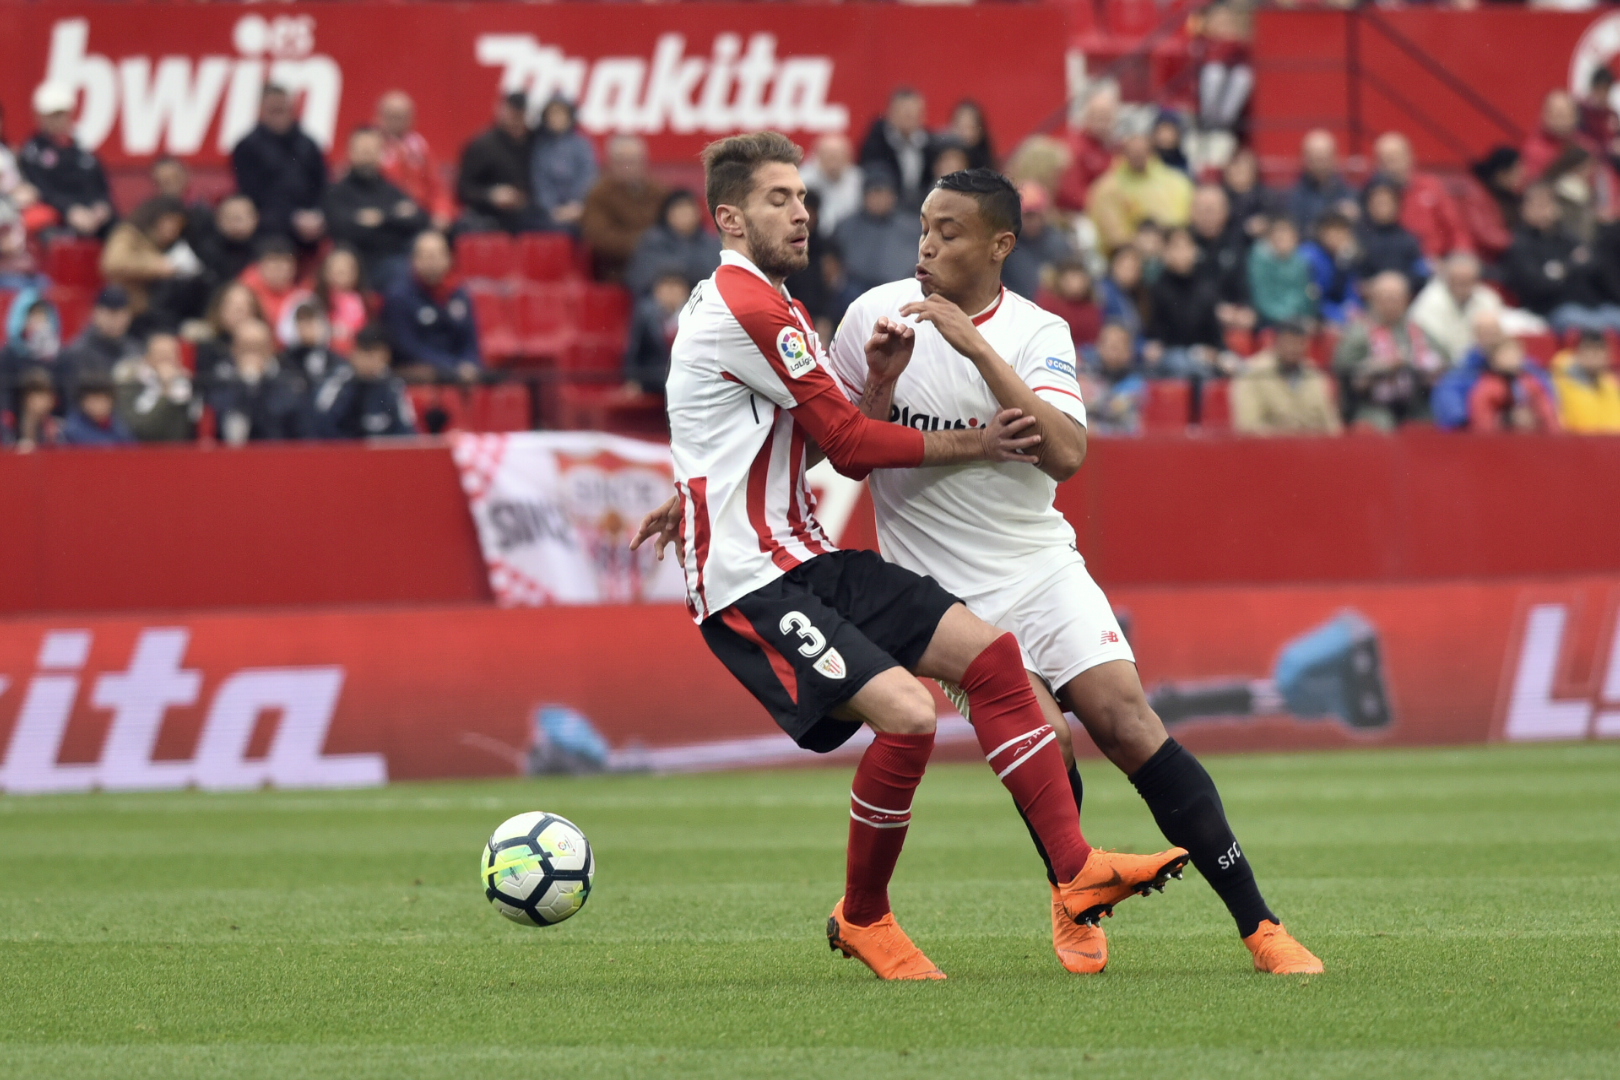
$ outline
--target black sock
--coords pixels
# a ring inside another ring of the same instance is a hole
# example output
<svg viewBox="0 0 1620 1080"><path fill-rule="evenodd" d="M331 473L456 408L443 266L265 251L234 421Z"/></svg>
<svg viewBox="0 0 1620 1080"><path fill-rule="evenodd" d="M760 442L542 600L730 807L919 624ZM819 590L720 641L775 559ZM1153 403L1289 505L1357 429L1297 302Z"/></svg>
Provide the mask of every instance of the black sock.
<svg viewBox="0 0 1620 1080"><path fill-rule="evenodd" d="M1044 864L1049 882L1055 887L1059 884L1049 856L1033 826L1020 808L1019 813L1024 822L1036 849ZM1071 765L1068 770L1068 777L1076 807L1077 815L1081 812L1083 801L1083 783L1076 765Z"/></svg>
<svg viewBox="0 0 1620 1080"><path fill-rule="evenodd" d="M1230 827L1213 780L1194 755L1171 737L1130 779L1146 803L1167 840L1190 851L1191 860L1226 905L1236 921L1241 936L1248 937L1256 931L1263 920L1278 921L1261 896L1249 864Z"/></svg>

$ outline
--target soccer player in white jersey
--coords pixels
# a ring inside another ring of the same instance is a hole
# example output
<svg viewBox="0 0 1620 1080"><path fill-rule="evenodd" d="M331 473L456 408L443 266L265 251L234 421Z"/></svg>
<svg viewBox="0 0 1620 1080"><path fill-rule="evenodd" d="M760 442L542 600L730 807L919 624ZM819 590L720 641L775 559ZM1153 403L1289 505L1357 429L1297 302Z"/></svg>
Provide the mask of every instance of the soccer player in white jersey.
<svg viewBox="0 0 1620 1080"><path fill-rule="evenodd" d="M1081 833L1056 736L1030 685L1015 637L977 618L934 580L867 552L837 551L816 522L803 471L815 446L845 472L1029 461L1039 438L1020 433L1029 419L1005 410L974 430L923 432L867 418L855 408L833 380L808 315L782 288L785 277L807 266L808 219L796 145L777 133L758 133L718 141L704 151L707 200L724 245L721 268L697 287L680 317L667 389L688 606L711 650L802 747L825 752L845 742L864 722L876 732L854 775L845 893L827 922L829 945L868 964L880 978L923 979L945 977L896 925L886 890L908 826L912 798L933 747L935 716L932 698L914 675L953 681L967 697L982 747L1051 859L1066 917L1093 921L1129 895L1161 886L1188 857L1180 848L1146 857L1091 850ZM881 369L910 350L913 331L885 319L875 325L864 347Z"/></svg>
<svg viewBox="0 0 1620 1080"><path fill-rule="evenodd" d="M1192 861L1227 905L1259 970L1280 973L1321 972L1322 963L1287 933L1262 897L1247 858L1229 826L1213 780L1193 755L1170 737L1143 693L1133 655L1105 596L1089 575L1071 527L1053 503L1057 483L1076 473L1086 452L1086 416L1076 378L1076 356L1067 324L1001 285L1001 266L1017 242L1022 220L1018 193L1005 176L979 168L941 178L924 203L916 278L876 287L851 304L831 349L832 369L866 414L929 431L980 427L1001 409L1014 408L1037 421L1036 465L990 461L912 470L878 470L869 479L883 554L901 566L933 576L984 620L1014 633L1025 649L1026 662L1064 709L1077 716L1100 749L1133 781L1168 840L1190 851ZM1102 970L1107 947L1100 927L1074 925L1054 908L1054 944L1070 970ZM863 350L862 337L875 325L916 320L913 350ZM1050 696L1041 694L1056 731L1068 733ZM1078 772L1070 772L1077 809L1081 794Z"/></svg>

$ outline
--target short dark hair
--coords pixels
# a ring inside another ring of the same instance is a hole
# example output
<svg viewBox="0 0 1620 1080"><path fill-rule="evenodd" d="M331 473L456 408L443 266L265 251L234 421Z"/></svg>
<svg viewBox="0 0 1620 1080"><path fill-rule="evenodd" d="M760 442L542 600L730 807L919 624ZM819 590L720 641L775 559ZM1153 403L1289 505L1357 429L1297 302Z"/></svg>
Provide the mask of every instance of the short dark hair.
<svg viewBox="0 0 1620 1080"><path fill-rule="evenodd" d="M391 350L391 343L384 329L376 323L368 323L356 333L353 345L354 349L372 351L380 349L385 350Z"/></svg>
<svg viewBox="0 0 1620 1080"><path fill-rule="evenodd" d="M260 238L256 243L254 249L255 259L261 259L272 256L283 256L296 259L296 250L289 239L279 234L271 234Z"/></svg>
<svg viewBox="0 0 1620 1080"><path fill-rule="evenodd" d="M754 175L760 166L773 163L797 165L802 161L803 151L785 135L772 131L763 131L729 137L712 142L704 148L701 158L705 173L706 198L711 216L723 205L741 206L753 190Z"/></svg>
<svg viewBox="0 0 1620 1080"><path fill-rule="evenodd" d="M995 232L1010 231L1017 237L1022 233L1022 204L1018 190L1009 178L991 169L980 167L946 174L935 182L934 189L962 193L973 199L978 205L980 213Z"/></svg>

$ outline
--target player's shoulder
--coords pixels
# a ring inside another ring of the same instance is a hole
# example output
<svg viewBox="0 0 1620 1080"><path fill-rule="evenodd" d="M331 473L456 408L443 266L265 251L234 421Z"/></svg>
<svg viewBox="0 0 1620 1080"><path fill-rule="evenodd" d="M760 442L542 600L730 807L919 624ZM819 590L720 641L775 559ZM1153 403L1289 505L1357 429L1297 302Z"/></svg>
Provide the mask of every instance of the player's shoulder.
<svg viewBox="0 0 1620 1080"><path fill-rule="evenodd" d="M713 300L739 318L762 314L785 314L789 312L789 304L783 294L758 272L740 265L727 263L721 265L711 277Z"/></svg>
<svg viewBox="0 0 1620 1080"><path fill-rule="evenodd" d="M1024 335L1031 335L1039 331L1062 329L1064 333L1068 333L1068 324L1059 316L1042 308L1031 300L1009 289L1004 292L1002 303L1008 307L1007 314L1013 316Z"/></svg>

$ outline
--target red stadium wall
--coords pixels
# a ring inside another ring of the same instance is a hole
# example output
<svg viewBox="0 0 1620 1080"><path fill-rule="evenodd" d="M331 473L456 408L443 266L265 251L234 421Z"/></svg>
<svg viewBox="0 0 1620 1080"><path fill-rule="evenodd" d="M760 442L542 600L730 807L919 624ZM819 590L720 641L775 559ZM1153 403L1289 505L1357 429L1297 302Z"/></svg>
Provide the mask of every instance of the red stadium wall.
<svg viewBox="0 0 1620 1080"><path fill-rule="evenodd" d="M586 714L617 751L616 761L688 766L730 755L729 761L811 760L795 751L707 651L682 609L667 607L498 610L488 607L278 614L192 614L184 617L26 618L0 622L0 788L8 791L377 783L386 780L522 772L533 714L542 704L564 705ZM1201 716L1172 726L1178 738L1207 751L1478 742L1490 739L1620 737L1620 575L1557 581L1275 588L1121 589L1113 593L1125 611L1149 692L1198 694L1212 686L1296 693L1303 685L1286 660L1300 641L1350 610L1364 630L1359 652L1327 657L1312 677L1336 679L1378 704L1355 719L1307 706L1302 714L1256 690L1256 705L1206 707ZM961 721L945 726L966 753Z"/></svg>
<svg viewBox="0 0 1620 1080"><path fill-rule="evenodd" d="M647 136L655 161L691 163L705 141L737 130L773 126L807 142L825 130L847 130L858 139L896 85L911 84L928 94L932 123L940 124L963 93L963 73L994 70L994 77L972 80L972 91L1005 147L1061 112L1064 99L1065 16L1058 7L1027 4L964 8L774 3L632 5L472 3L292 3L263 7L113 3L0 4L0 99L11 109L13 138L28 128L26 102L48 72L80 90L79 135L111 166L143 165L160 151L215 166L256 117L258 88L267 76L300 92L305 126L324 147L370 117L382 92L403 87L416 99L418 126L442 160L453 161L468 138L487 125L499 89L529 88L537 103L557 91L580 100L582 125L593 135L625 130Z"/></svg>
<svg viewBox="0 0 1620 1080"><path fill-rule="evenodd" d="M1592 69L1613 64L1620 49L1620 14L1607 7L1573 14L1504 5L1466 11L1413 8L1395 11L1372 6L1352 12L1265 10L1257 14L1254 55L1257 80L1253 103L1255 146L1264 157L1297 159L1301 135L1312 127L1330 128L1350 154L1369 153L1374 137L1391 129L1408 134L1421 161L1462 166L1500 143L1516 147L1536 128L1543 96L1557 87L1584 94Z"/></svg>

